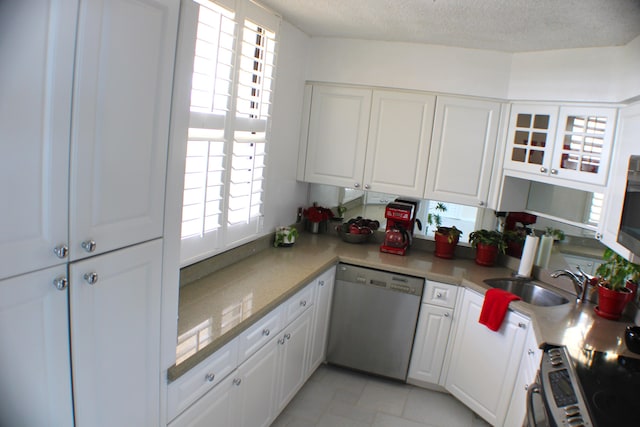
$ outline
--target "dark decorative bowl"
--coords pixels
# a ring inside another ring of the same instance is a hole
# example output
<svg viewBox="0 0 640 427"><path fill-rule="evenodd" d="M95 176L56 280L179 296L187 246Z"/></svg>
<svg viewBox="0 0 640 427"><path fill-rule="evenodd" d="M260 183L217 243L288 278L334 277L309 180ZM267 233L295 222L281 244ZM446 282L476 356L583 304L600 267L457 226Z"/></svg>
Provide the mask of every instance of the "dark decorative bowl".
<svg viewBox="0 0 640 427"><path fill-rule="evenodd" d="M631 325L626 327L625 334L625 341L627 348L631 351L635 353L640 353L640 326Z"/></svg>

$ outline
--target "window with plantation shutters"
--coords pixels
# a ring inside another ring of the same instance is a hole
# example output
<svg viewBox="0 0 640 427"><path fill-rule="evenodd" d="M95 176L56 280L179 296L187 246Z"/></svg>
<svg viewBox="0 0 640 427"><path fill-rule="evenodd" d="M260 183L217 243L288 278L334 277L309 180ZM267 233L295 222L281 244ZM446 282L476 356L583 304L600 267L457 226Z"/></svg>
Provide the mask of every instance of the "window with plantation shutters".
<svg viewBox="0 0 640 427"><path fill-rule="evenodd" d="M232 10L233 2L203 0L189 6L197 8L197 22L183 22L182 25L197 25L193 42L193 72L191 84L188 139L185 167L182 222L182 260L197 259L255 238L261 232L263 211L265 170L274 75L276 34L280 19L251 2L237 2L237 10Z"/></svg>

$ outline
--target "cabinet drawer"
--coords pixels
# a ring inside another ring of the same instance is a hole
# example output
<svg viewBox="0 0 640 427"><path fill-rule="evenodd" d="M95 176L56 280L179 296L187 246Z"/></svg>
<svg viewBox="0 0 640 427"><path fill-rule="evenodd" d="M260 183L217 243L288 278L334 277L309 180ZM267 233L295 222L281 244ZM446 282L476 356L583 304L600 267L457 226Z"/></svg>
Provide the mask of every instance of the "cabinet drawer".
<svg viewBox="0 0 640 427"><path fill-rule="evenodd" d="M183 376L168 385L167 408L168 420L171 420L186 409L203 395L217 384L238 366L238 352L239 342L237 338L228 343Z"/></svg>
<svg viewBox="0 0 640 427"><path fill-rule="evenodd" d="M457 286L428 280L426 284L425 291L423 294L423 302L429 304L450 308L454 308L458 288Z"/></svg>
<svg viewBox="0 0 640 427"><path fill-rule="evenodd" d="M240 353L238 365L242 363L265 344L282 329L283 325L282 305L272 311L242 333L239 337L239 351Z"/></svg>
<svg viewBox="0 0 640 427"><path fill-rule="evenodd" d="M286 325L295 319L314 303L315 287L313 286L316 282L314 281L295 294L284 303L284 325Z"/></svg>

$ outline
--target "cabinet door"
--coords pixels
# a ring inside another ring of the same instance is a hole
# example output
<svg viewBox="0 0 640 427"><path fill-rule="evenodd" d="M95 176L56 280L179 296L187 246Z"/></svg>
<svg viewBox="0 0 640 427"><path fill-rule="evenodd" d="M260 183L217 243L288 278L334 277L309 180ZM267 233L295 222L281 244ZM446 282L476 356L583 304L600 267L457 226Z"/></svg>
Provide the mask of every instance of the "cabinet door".
<svg viewBox="0 0 640 427"><path fill-rule="evenodd" d="M268 427L275 417L279 360L279 345L275 337L238 368L238 374L236 381L238 388L238 396L235 407L235 418L239 427Z"/></svg>
<svg viewBox="0 0 640 427"><path fill-rule="evenodd" d="M494 157L496 147L501 105L497 102L451 97L438 97L435 116L433 139L431 143L425 198L475 206L486 206Z"/></svg>
<svg viewBox="0 0 640 427"><path fill-rule="evenodd" d="M69 128L71 103L77 0L37 2L0 2L0 25L2 29L0 87L3 103L0 115L0 196L3 206L0 228L0 279L66 262L53 253L57 245L66 246L68 241L67 225Z"/></svg>
<svg viewBox="0 0 640 427"><path fill-rule="evenodd" d="M153 241L70 264L70 306L73 380L76 424L80 425L103 426L130 425L149 426L159 424L159 407L160 369L159 365L161 268L162 240Z"/></svg>
<svg viewBox="0 0 640 427"><path fill-rule="evenodd" d="M307 148L304 177L305 181L332 185L343 187L360 188L362 184L369 123L371 99L371 90L366 89L325 86L316 85L313 87L309 122Z"/></svg>
<svg viewBox="0 0 640 427"><path fill-rule="evenodd" d="M617 109L611 108L576 107L560 107L559 123L550 174L562 178L599 185L606 185L609 169L609 161L613 144L613 136Z"/></svg>
<svg viewBox="0 0 640 427"><path fill-rule="evenodd" d="M364 179L364 188L373 191L419 197L423 196L428 162L435 103L435 96L426 94L376 90L373 94L370 127L366 155Z"/></svg>
<svg viewBox="0 0 640 427"><path fill-rule="evenodd" d="M237 395L237 389L235 372L234 372L208 392L199 400L169 424L168 427L204 427L219 426L232 427L236 425L234 400Z"/></svg>
<svg viewBox="0 0 640 427"><path fill-rule="evenodd" d="M276 412L279 413L289 402L306 381L307 377L307 362L311 325L313 310L307 309L304 313L283 330L279 337L280 353L280 367L278 401Z"/></svg>
<svg viewBox="0 0 640 427"><path fill-rule="evenodd" d="M504 168L544 175L548 175L553 155L553 141L555 137L558 114L558 107L518 104L514 104L512 108L505 154Z"/></svg>
<svg viewBox="0 0 640 427"><path fill-rule="evenodd" d="M94 241L95 245L86 245L95 255L162 236L165 176L172 81L179 2L168 0L96 0L82 3L80 8L75 73L71 149L70 249L72 260L83 258L92 254L82 247L82 243Z"/></svg>
<svg viewBox="0 0 640 427"><path fill-rule="evenodd" d="M512 311L508 312L499 331L494 332L478 322L484 299L482 295L467 289L464 293L461 306L456 310L459 314L458 321L445 387L449 392L492 425L502 425L509 404L517 373L529 321L526 317Z"/></svg>
<svg viewBox="0 0 640 427"><path fill-rule="evenodd" d="M59 290L54 286L53 279L66 277L66 266L59 266L0 281L0 358L0 416L2 425L20 427L54 425L64 427L74 426L71 387L71 369L69 361L68 288Z"/></svg>
<svg viewBox="0 0 640 427"><path fill-rule="evenodd" d="M627 174L629 163L629 155L638 154L638 135L640 135L640 103L636 103L621 110L609 182L607 186L608 191L605 192L604 213L599 225L600 238L604 244L629 259L630 251L617 242L617 237L620 225L623 204L627 181Z"/></svg>
<svg viewBox="0 0 640 427"><path fill-rule="evenodd" d="M333 267L318 278L316 282L317 289L316 301L314 311L312 329L310 347L311 345L308 367L308 375L314 372L319 365L325 360L329 321L331 309L331 304L335 279L335 267Z"/></svg>
<svg viewBox="0 0 640 427"><path fill-rule="evenodd" d="M421 382L425 383L438 384L444 360L446 347L449 339L449 334L451 329L453 310L449 308L445 308L426 304L422 304L417 327L408 376L409 382L420 384Z"/></svg>

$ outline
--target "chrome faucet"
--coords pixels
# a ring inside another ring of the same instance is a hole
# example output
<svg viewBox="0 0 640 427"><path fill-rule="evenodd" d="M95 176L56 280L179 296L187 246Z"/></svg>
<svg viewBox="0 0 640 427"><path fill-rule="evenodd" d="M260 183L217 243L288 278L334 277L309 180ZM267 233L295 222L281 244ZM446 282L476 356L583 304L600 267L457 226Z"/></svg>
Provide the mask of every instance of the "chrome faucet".
<svg viewBox="0 0 640 427"><path fill-rule="evenodd" d="M576 273L569 270L557 270L551 273L551 277L556 278L562 276L569 277L572 281L576 294L576 302L581 303L585 302L587 295L587 290L590 283L593 277L584 272L580 266L577 266L578 273Z"/></svg>

